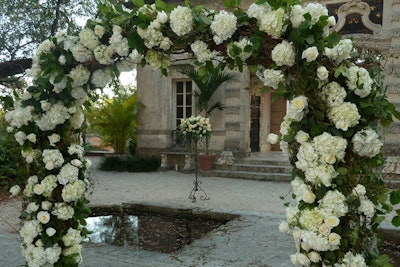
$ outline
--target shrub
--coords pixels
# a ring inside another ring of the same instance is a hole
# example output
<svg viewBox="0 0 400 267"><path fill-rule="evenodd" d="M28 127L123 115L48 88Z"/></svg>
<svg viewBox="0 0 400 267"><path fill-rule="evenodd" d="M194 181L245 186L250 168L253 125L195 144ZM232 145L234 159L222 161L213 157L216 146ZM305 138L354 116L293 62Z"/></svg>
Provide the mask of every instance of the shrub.
<svg viewBox="0 0 400 267"><path fill-rule="evenodd" d="M104 157L101 162L99 168L100 170L105 171L131 172L150 172L157 171L160 165L160 160L154 157L138 157L140 158L132 157L118 157L112 156L114 157Z"/></svg>

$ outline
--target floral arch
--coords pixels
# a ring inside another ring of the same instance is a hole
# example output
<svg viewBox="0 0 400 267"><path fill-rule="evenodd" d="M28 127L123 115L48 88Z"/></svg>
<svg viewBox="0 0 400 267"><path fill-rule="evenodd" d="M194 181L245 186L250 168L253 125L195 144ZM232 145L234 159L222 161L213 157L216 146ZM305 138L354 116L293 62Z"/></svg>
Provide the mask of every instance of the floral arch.
<svg viewBox="0 0 400 267"><path fill-rule="evenodd" d="M281 126L280 135L271 135L270 140L278 142L287 153L293 166L293 196L296 204L287 206L287 220L280 225L281 231L293 234L296 245L291 260L295 265L310 266L391 266L385 256L380 255L376 245L378 227L394 204L400 203L400 192L387 190L380 174L377 170L384 162L381 150L383 144L378 133L400 115L386 97L379 66L360 58L356 53L351 40L343 39L329 28L336 24L323 5L312 3L302 8L298 0L256 0L246 11L240 8L240 1L223 0L226 10L214 11L201 6L193 7L188 0L184 6L172 7L159 0L152 5L145 5L144 0L133 0L133 9L102 3L99 16L88 21L86 26L78 35L68 36L61 32L41 44L35 54L30 72L34 82L18 100L14 101L13 109L6 114L9 132L15 133L15 138L22 148L22 154L29 166L30 176L23 191L24 200L23 223L21 230L22 252L29 266L78 266L81 260L81 240L87 234L85 219L89 212L85 195L90 183L86 177L90 163L83 158L84 150L81 143L80 129L84 119L82 107L93 94L94 89L104 87L115 74L133 68L136 64L149 65L167 75L170 64L177 53L193 58L193 63L202 69L213 61L242 71L244 66L256 73L267 89L289 100L288 114ZM399 226L400 217L395 215L393 223ZM18 194L18 187L12 187L12 194Z"/></svg>

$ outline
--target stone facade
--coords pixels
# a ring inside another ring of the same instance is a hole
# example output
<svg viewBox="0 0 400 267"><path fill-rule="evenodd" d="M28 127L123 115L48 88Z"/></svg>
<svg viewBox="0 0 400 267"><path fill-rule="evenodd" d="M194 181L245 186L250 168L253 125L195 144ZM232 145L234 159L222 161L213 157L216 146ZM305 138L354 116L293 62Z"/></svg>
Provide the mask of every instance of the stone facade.
<svg viewBox="0 0 400 267"><path fill-rule="evenodd" d="M252 151L268 151L278 149L267 144L266 137L270 131L277 133L279 122L285 114L285 103L281 102L278 107L271 104L271 96L267 94L261 95L258 89L260 85L256 78L251 76L247 70L242 73L238 73L235 82L226 83L221 86L214 97L222 102L226 108L222 111L215 111L211 119L214 133L211 139L210 149L216 152L232 151L235 157L247 156ZM390 99L400 110L400 60L395 57L400 51L400 0L365 0L339 1L331 0L307 1L308 2L317 2L327 5L331 15L335 15L338 22L335 29L346 37L352 37L357 46L375 49L386 55L383 64L385 68L386 78ZM176 128L174 90L173 85L175 80L187 79L177 71L182 64L189 64L184 61L178 61L172 68L167 78L147 67L138 69L138 100L145 105L138 115L138 155L159 155L160 151L173 147L173 132ZM397 121L390 128L385 140L386 152L391 155L397 154L400 146L400 125ZM198 0L200 1L191 1L195 4L204 4L216 9L222 6L221 1ZM255 108L259 110L258 127L254 136L253 100L258 103ZM245 9L253 0L242 1L242 5ZM182 1L166 1L173 4L182 4ZM358 32L349 35L352 30ZM255 140L259 143L251 144Z"/></svg>

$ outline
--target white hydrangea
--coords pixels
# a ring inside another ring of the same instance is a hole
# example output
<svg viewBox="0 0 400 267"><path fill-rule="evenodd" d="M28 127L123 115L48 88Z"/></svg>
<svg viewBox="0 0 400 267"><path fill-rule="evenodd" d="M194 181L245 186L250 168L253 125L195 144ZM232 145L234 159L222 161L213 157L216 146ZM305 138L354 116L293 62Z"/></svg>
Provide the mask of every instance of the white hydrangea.
<svg viewBox="0 0 400 267"><path fill-rule="evenodd" d="M36 125L43 131L47 131L52 130L58 125L63 124L66 120L70 118L70 116L67 106L66 108L60 100L59 102L58 102L51 106L51 108L35 120Z"/></svg>
<svg viewBox="0 0 400 267"><path fill-rule="evenodd" d="M256 73L259 78L263 83L264 85L268 87L272 87L274 89L278 89L279 82L280 83L285 81L285 78L283 73L281 70L267 69L259 68Z"/></svg>
<svg viewBox="0 0 400 267"><path fill-rule="evenodd" d="M170 59L164 54L154 50L149 50L146 54L145 58L147 63L148 64L155 70L164 69L168 68L170 64Z"/></svg>
<svg viewBox="0 0 400 267"><path fill-rule="evenodd" d="M137 28L137 32L141 38L145 41L145 46L150 49L159 45L160 45L164 38L160 28L160 24L156 21L154 21L150 23L150 25L145 29L143 29L139 27Z"/></svg>
<svg viewBox="0 0 400 267"><path fill-rule="evenodd" d="M43 161L45 164L45 168L48 170L52 170L59 167L64 163L64 159L62 154L61 153L58 149L44 149L42 153Z"/></svg>
<svg viewBox="0 0 400 267"><path fill-rule="evenodd" d="M322 259L319 253L315 251L310 251L312 252L308 253L308 257L312 263L317 263L321 261Z"/></svg>
<svg viewBox="0 0 400 267"><path fill-rule="evenodd" d="M119 55L123 57L124 57L128 56L129 52L129 47L127 38L123 37L121 33L122 32L122 28L121 27L117 25L113 25L113 33L109 41L109 43L113 50L115 52Z"/></svg>
<svg viewBox="0 0 400 267"><path fill-rule="evenodd" d="M87 48L82 44L81 43L77 43L70 49L75 60L81 63L83 63L91 60L93 56L93 54L91 50Z"/></svg>
<svg viewBox="0 0 400 267"><path fill-rule="evenodd" d="M319 68L318 66L317 73L317 77L322 81L323 81L327 80L329 76L329 72L326 68L325 66L320 66Z"/></svg>
<svg viewBox="0 0 400 267"><path fill-rule="evenodd" d="M68 75L69 77L73 79L72 85L73 87L77 87L85 85L89 80L91 72L90 74L90 72L87 68L82 65L79 65L72 69Z"/></svg>
<svg viewBox="0 0 400 267"><path fill-rule="evenodd" d="M31 244L33 241L42 231L43 230L41 225L39 221L37 220L25 220L21 228L19 233L22 238L24 243L27 244Z"/></svg>
<svg viewBox="0 0 400 267"><path fill-rule="evenodd" d="M328 16L328 10L324 5L317 3L310 3L304 8L304 12L307 13L309 13L311 15L311 19L314 24L318 22L321 16Z"/></svg>
<svg viewBox="0 0 400 267"><path fill-rule="evenodd" d="M32 121L34 108L35 107L31 106L22 107L21 103L22 102L18 100L14 102L14 109L10 111L6 112L5 117L6 122L12 127L19 128L25 125L28 125L29 122Z"/></svg>
<svg viewBox="0 0 400 267"><path fill-rule="evenodd" d="M337 177L338 174L335 169L331 164L329 164L322 162L317 162L319 163L315 166L310 167L305 170L305 176L306 180L316 185L323 185L326 187L330 187L332 184L332 180ZM297 163L296 161L296 165L297 167Z"/></svg>
<svg viewBox="0 0 400 267"><path fill-rule="evenodd" d="M375 204L370 200L366 197L365 196L360 198L360 207L359 205L358 210L361 214L362 213L369 219L371 219L375 214Z"/></svg>
<svg viewBox="0 0 400 267"><path fill-rule="evenodd" d="M29 266L45 266L47 259L44 247L40 240L39 240L34 244L29 244L25 247L26 246L22 246L22 253L26 260Z"/></svg>
<svg viewBox="0 0 400 267"><path fill-rule="evenodd" d="M241 38L240 41L235 41L227 46L227 53L229 57L234 58L235 58L235 56L232 51L234 47L236 47L240 49L241 51L238 57L243 61L247 60L252 54L252 52L251 51L247 52L245 51L246 47L250 47L252 46L252 42L247 38Z"/></svg>
<svg viewBox="0 0 400 267"><path fill-rule="evenodd" d="M101 64L105 65L109 65L113 63L113 61L114 61L112 57L114 52L113 48L110 46L102 45L97 46L94 51L94 56L97 61Z"/></svg>
<svg viewBox="0 0 400 267"><path fill-rule="evenodd" d="M353 252L349 251L344 256L342 263L336 263L335 262L334 267L367 267L367 265L364 258L361 254L358 254L354 255Z"/></svg>
<svg viewBox="0 0 400 267"><path fill-rule="evenodd" d="M235 15L224 10L223 10L218 13L218 14L214 16L214 20L212 22L210 26L210 28L214 36L213 37L214 42L218 45L232 37L232 36L236 30L237 24L237 19Z"/></svg>
<svg viewBox="0 0 400 267"><path fill-rule="evenodd" d="M307 62L312 62L316 60L319 54L317 47L313 46L314 47L310 47L304 50L302 54L302 59L306 59Z"/></svg>
<svg viewBox="0 0 400 267"><path fill-rule="evenodd" d="M57 175L57 179L60 184L65 185L72 182L77 180L78 178L79 173L79 169L71 164L69 163L68 163L62 167L59 174Z"/></svg>
<svg viewBox="0 0 400 267"><path fill-rule="evenodd" d="M358 155L371 158L374 157L379 154L384 143L380 140L379 136L375 130L369 128L358 131L353 137L352 140L353 145L353 149Z"/></svg>
<svg viewBox="0 0 400 267"><path fill-rule="evenodd" d="M187 34L191 32L193 28L194 19L191 10L187 7L177 6L170 14L170 26L173 32L178 36L182 36Z"/></svg>
<svg viewBox="0 0 400 267"><path fill-rule="evenodd" d="M334 61L339 64L340 63L345 60L350 58L351 56L350 55L353 50L353 44L351 40L349 39L342 39L337 45L332 48L325 47L325 55L330 59Z"/></svg>
<svg viewBox="0 0 400 267"><path fill-rule="evenodd" d="M62 252L64 256L75 255L75 257L73 259L74 262L79 263L80 263L82 259L81 252L82 246L81 244L77 244L63 250L63 252Z"/></svg>
<svg viewBox="0 0 400 267"><path fill-rule="evenodd" d="M50 197L51 196L53 191L57 186L57 177L54 175L48 175L41 181L41 185L44 187L43 196L48 197Z"/></svg>
<svg viewBox="0 0 400 267"><path fill-rule="evenodd" d="M289 43L288 41L284 40L279 44L277 44L274 48L271 53L271 57L274 62L275 62L277 66L292 66L295 62L296 53L294 48L293 43Z"/></svg>
<svg viewBox="0 0 400 267"><path fill-rule="evenodd" d="M303 21L304 21L304 17L305 11L300 5L295 5L291 7L290 20L293 28L298 28Z"/></svg>
<svg viewBox="0 0 400 267"><path fill-rule="evenodd" d="M80 41L84 46L91 50L94 50L100 43L99 39L98 38L93 30L89 28L84 28L84 29L80 31L79 35Z"/></svg>
<svg viewBox="0 0 400 267"><path fill-rule="evenodd" d="M286 21L290 17L285 12L284 8L280 8L276 10L272 10L268 3L261 4L263 5L252 4L247 11L248 17L256 18L261 31L265 32L273 38L276 39L280 38L283 32L285 32L288 25Z"/></svg>
<svg viewBox="0 0 400 267"><path fill-rule="evenodd" d="M345 215L348 211L348 207L346 202L346 198L342 193L337 190L329 190L325 195L320 201L320 205L321 211L322 209L324 213L333 215L339 217L339 218Z"/></svg>
<svg viewBox="0 0 400 267"><path fill-rule="evenodd" d="M299 211L298 206L287 206L285 210L287 221L290 224L295 224L297 222L299 214Z"/></svg>
<svg viewBox="0 0 400 267"><path fill-rule="evenodd" d="M84 152L84 148L80 145L76 144L71 144L68 149L68 153L71 155L75 154L79 156L80 158L82 157Z"/></svg>
<svg viewBox="0 0 400 267"><path fill-rule="evenodd" d="M267 13L272 10L271 6L267 3L269 2L266 2L262 4L258 4L254 3L250 5L247 11L247 15L251 18L254 18L259 19Z"/></svg>
<svg viewBox="0 0 400 267"><path fill-rule="evenodd" d="M297 156L297 161L295 162L295 166L299 169L305 171L318 165L319 156L311 142L305 142L300 145L296 158Z"/></svg>
<svg viewBox="0 0 400 267"><path fill-rule="evenodd" d="M366 193L366 188L361 184L357 184L356 187L353 188L352 193L354 195L359 197L363 197Z"/></svg>
<svg viewBox="0 0 400 267"><path fill-rule="evenodd" d="M327 251L331 249L331 246L326 236L323 235L318 232L310 231L302 231L301 236L301 238L302 242L306 244L310 249L317 251Z"/></svg>
<svg viewBox="0 0 400 267"><path fill-rule="evenodd" d="M369 72L364 68L356 66L352 66L348 68L347 85L350 90L354 91L354 93L362 98L363 98L367 97L370 93L372 89L373 81L369 74Z"/></svg>
<svg viewBox="0 0 400 267"><path fill-rule="evenodd" d="M194 55L200 63L204 63L208 61L209 61L215 57L217 53L215 51L211 52L211 51L206 43L200 40L196 40L196 41L192 43L190 47L194 54Z"/></svg>
<svg viewBox="0 0 400 267"><path fill-rule="evenodd" d="M347 140L339 136L333 136L325 131L322 135L316 136L313 140L313 144L315 149L323 160L327 163L332 164L336 162L336 160L343 161L345 155L345 151L347 146ZM333 157L333 162L331 160L327 160Z"/></svg>
<svg viewBox="0 0 400 267"><path fill-rule="evenodd" d="M133 63L137 64L140 63L143 58L143 55L142 54L137 51L139 50L133 49L129 55L127 59Z"/></svg>
<svg viewBox="0 0 400 267"><path fill-rule="evenodd" d="M48 264L52 265L58 261L62 252L62 248L56 243L51 247L47 247L45 250L46 257L47 261ZM48 229L50 229L49 227L46 231L46 233Z"/></svg>
<svg viewBox="0 0 400 267"><path fill-rule="evenodd" d="M69 228L67 232L62 238L62 240L65 246L72 246L80 244L82 240L81 233L80 231L72 228Z"/></svg>
<svg viewBox="0 0 400 267"><path fill-rule="evenodd" d="M331 107L328 111L328 117L330 121L334 123L336 128L345 131L347 131L349 127L353 127L357 125L358 124L361 117L358 111L357 106L353 103L347 102L343 102L342 104L335 106Z"/></svg>
<svg viewBox="0 0 400 267"><path fill-rule="evenodd" d="M324 222L324 218L322 213L321 212L318 208L315 208L311 209L305 209L300 212L299 222L304 229L311 231L318 231L318 230L323 223Z"/></svg>
<svg viewBox="0 0 400 267"><path fill-rule="evenodd" d="M84 114L81 108L77 108L75 113L71 116L69 122L70 120L71 127L74 129L80 129L85 119Z"/></svg>
<svg viewBox="0 0 400 267"><path fill-rule="evenodd" d="M85 183L81 180L76 180L72 182L65 185L63 189L62 190L62 197L65 202L73 202L78 200L83 197L85 193L86 187Z"/></svg>
<svg viewBox="0 0 400 267"><path fill-rule="evenodd" d="M336 82L334 81L329 83L323 87L321 92L322 96L322 98L328 107L338 106L339 105L343 104L345 98L346 98L347 94L345 89Z"/></svg>
<svg viewBox="0 0 400 267"><path fill-rule="evenodd" d="M19 131L15 133L14 136L15 140L22 146L27 138L26 134L22 131Z"/></svg>
<svg viewBox="0 0 400 267"><path fill-rule="evenodd" d="M81 87L74 87L71 92L71 96L75 99L76 99L76 103L79 105L81 105L87 100L88 96L88 95L85 90Z"/></svg>
<svg viewBox="0 0 400 267"><path fill-rule="evenodd" d="M72 218L74 214L74 210L73 207L70 206L63 202L59 202L61 203L55 203L52 212L52 214L61 220L68 220Z"/></svg>
<svg viewBox="0 0 400 267"><path fill-rule="evenodd" d="M309 258L304 254L299 252L295 252L297 253L291 255L290 258L291 262L296 266L309 266L311 262Z"/></svg>
<svg viewBox="0 0 400 267"><path fill-rule="evenodd" d="M91 83L97 87L98 88L103 88L110 82L112 78L110 69L106 68L105 69L101 69L95 70L92 74L91 79Z"/></svg>

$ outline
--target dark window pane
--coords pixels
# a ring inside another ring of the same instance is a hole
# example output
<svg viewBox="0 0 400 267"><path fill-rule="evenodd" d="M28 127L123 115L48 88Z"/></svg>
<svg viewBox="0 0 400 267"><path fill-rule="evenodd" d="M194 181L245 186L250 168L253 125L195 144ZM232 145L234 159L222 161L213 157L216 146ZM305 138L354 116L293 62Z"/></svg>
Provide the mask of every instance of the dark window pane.
<svg viewBox="0 0 400 267"><path fill-rule="evenodd" d="M184 118L183 113L183 108L181 107L177 107L176 112L178 113L176 115L177 119L180 118Z"/></svg>
<svg viewBox="0 0 400 267"><path fill-rule="evenodd" d="M181 106L182 104L183 106L183 95L177 95L177 105Z"/></svg>
<svg viewBox="0 0 400 267"><path fill-rule="evenodd" d="M177 93L180 94L178 93L183 93L183 82L177 82L176 85Z"/></svg>
<svg viewBox="0 0 400 267"><path fill-rule="evenodd" d="M190 117L192 114L192 108L190 107L186 107L186 117Z"/></svg>
<svg viewBox="0 0 400 267"><path fill-rule="evenodd" d="M192 82L191 81L187 81L186 84L186 88L187 92L191 92L192 90Z"/></svg>
<svg viewBox="0 0 400 267"><path fill-rule="evenodd" d="M190 94L186 94L186 105L190 105L191 107L192 103L192 95Z"/></svg>

